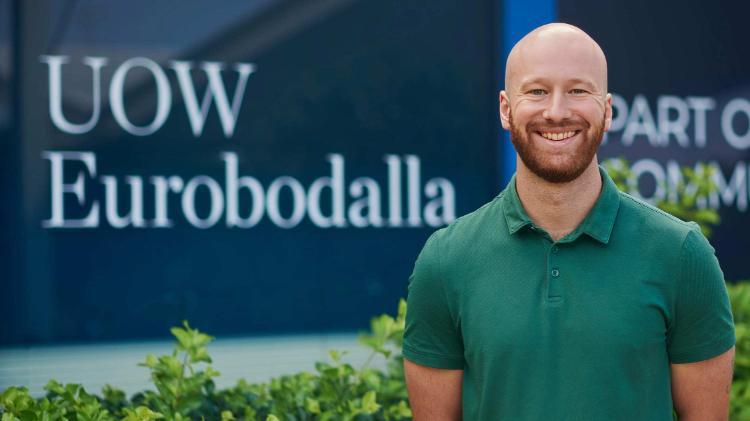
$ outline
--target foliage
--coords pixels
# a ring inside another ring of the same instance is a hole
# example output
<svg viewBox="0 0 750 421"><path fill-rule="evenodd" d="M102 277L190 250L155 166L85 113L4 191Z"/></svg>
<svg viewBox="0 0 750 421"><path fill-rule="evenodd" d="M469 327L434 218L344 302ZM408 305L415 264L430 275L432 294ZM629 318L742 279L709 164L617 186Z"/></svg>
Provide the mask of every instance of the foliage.
<svg viewBox="0 0 750 421"><path fill-rule="evenodd" d="M251 384L241 379L234 387L217 391L213 379L220 374L212 368L207 346L214 338L188 326L187 322L171 331L176 340L172 354L160 356L148 355L140 365L149 369L154 389L137 393L129 400L121 390L106 385L100 396L90 394L77 384L62 385L53 380L45 386L46 396L36 399L30 396L27 388L11 387L0 393L0 421L63 420L90 421L215 420L227 421L234 420L298 421L307 420L411 420L400 352L405 322L406 302L401 299L396 318L384 315L371 319L371 332L360 335L359 342L371 350L371 354L362 367L356 368L343 361L345 352L330 350L330 362L320 362L315 365L315 372L302 372L272 379L265 383ZM377 355L386 359L386 370L375 369L369 366Z"/></svg>
<svg viewBox="0 0 750 421"><path fill-rule="evenodd" d="M730 398L730 420L750 420L750 280L727 284L735 324L736 342L735 361L733 383Z"/></svg>
<svg viewBox="0 0 750 421"><path fill-rule="evenodd" d="M682 177L665 199L659 200L653 205L685 221L695 221L700 226L703 233L706 237L710 237L713 229L721 221L718 212L714 209L704 206L709 196L717 190L714 174L716 169L712 166L701 163L694 169L686 166L681 169ZM632 195L638 196L637 185L637 180L627 160L622 158L604 160L603 166L619 189ZM669 193L670 186L666 183L662 187ZM677 200L669 200L670 197Z"/></svg>

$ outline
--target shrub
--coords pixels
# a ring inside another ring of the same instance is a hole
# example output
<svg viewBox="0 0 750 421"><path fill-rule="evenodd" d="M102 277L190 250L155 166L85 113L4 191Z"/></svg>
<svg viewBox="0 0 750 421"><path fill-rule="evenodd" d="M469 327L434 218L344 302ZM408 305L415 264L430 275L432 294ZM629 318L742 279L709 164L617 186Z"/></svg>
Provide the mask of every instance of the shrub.
<svg viewBox="0 0 750 421"><path fill-rule="evenodd" d="M750 280L727 285L735 323L736 341L736 349L733 381L730 399L730 420L750 420Z"/></svg>
<svg viewBox="0 0 750 421"><path fill-rule="evenodd" d="M278 377L264 383L251 384L241 380L233 387L217 391L213 379L220 374L213 369L207 347L214 338L188 326L187 322L170 330L176 339L173 353L158 357L149 354L140 365L149 369L155 390L141 391L128 400L124 392L110 386L104 388L101 396L90 394L79 384L62 385L52 379L46 386L47 396L34 400L24 387L10 387L0 394L0 421L55 420L98 421L121 420L133 421L202 419L227 421L232 420L407 420L411 418L404 378L402 358L400 352L403 335L406 303L401 299L396 318L384 315L372 319L370 332L360 335L359 342L372 350L371 354L362 367L356 368L342 360L345 352L329 351L331 362L315 363L315 372L303 372ZM384 371L369 366L375 355L383 355L387 364Z"/></svg>

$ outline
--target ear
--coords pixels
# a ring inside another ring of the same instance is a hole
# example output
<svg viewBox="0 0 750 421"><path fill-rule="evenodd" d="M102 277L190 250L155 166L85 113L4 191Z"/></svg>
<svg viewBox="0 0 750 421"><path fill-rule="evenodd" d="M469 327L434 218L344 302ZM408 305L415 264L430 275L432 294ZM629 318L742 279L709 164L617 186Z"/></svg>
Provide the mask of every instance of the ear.
<svg viewBox="0 0 750 421"><path fill-rule="evenodd" d="M611 125L613 112L612 107L612 96L609 92L605 98L605 111L604 126L603 131L606 132L609 130Z"/></svg>
<svg viewBox="0 0 750 421"><path fill-rule="evenodd" d="M499 94L499 113L500 119L503 129L510 130L510 102L506 90L501 90Z"/></svg>

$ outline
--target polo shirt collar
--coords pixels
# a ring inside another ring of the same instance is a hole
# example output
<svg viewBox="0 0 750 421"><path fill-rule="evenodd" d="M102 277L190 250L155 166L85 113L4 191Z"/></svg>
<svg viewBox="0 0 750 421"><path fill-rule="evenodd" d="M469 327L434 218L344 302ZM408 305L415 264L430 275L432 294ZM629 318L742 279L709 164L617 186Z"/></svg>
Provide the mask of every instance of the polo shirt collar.
<svg viewBox="0 0 750 421"><path fill-rule="evenodd" d="M572 241L583 233L604 244L608 243L614 224L619 207L620 199L619 192L614 182L600 165L599 170L602 180L602 190L594 206L581 223L575 230L560 240L561 242ZM526 226L533 226L533 223L523 208L516 189L516 175L514 174L505 190L503 201L503 208L509 232L511 236Z"/></svg>

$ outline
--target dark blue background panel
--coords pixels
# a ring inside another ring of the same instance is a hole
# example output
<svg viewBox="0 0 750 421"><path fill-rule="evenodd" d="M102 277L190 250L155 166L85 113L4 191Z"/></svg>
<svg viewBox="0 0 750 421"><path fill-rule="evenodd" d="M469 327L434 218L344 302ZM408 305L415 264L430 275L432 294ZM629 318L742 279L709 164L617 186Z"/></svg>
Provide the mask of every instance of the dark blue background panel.
<svg viewBox="0 0 750 421"><path fill-rule="evenodd" d="M67 18L70 28L51 31L62 12L49 5L22 6L19 75L22 105L14 155L3 159L20 162L18 181L5 197L19 197L19 215L6 217L4 224L16 227L18 258L2 253L2 289L15 299L3 312L1 344L115 340L166 336L169 328L185 319L219 336L364 329L373 315L394 311L399 298L405 296L408 277L423 242L433 230L489 201L497 193L495 93L496 69L495 4L489 1L457 2L440 0L426 7L397 1L265 2L256 8L232 2L231 13L218 13L202 2L182 2L174 14L158 6L128 7L129 27L97 2L80 2ZM204 25L187 40L170 35L193 25ZM224 118L220 118L220 94L205 100L204 91L226 92ZM61 96L55 97L55 65L60 72ZM98 72L101 91L97 97L91 75ZM240 228L231 208L250 223ZM57 99L64 119L52 119Z"/></svg>

